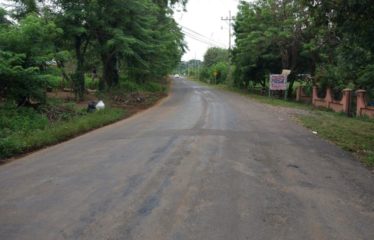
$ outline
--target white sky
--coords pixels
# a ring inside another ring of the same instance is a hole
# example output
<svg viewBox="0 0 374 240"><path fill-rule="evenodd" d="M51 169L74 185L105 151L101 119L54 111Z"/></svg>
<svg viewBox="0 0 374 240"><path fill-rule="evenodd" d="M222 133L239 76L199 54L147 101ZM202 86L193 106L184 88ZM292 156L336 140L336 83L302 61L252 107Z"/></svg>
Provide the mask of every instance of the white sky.
<svg viewBox="0 0 374 240"><path fill-rule="evenodd" d="M182 60L198 59L203 60L203 56L207 49L214 46L228 48L229 36L229 26L228 21L222 21L221 17L227 18L230 10L233 17L237 12L237 7L239 3L239 0L189 0L186 7L187 12L175 12L174 17L179 24L183 27L189 28L183 30L186 31L191 35L191 31L187 29L192 30L206 37L205 38L192 32L192 36L196 38L196 35L200 40L207 39L203 43L188 36L184 36L187 43L189 49L183 57Z"/></svg>

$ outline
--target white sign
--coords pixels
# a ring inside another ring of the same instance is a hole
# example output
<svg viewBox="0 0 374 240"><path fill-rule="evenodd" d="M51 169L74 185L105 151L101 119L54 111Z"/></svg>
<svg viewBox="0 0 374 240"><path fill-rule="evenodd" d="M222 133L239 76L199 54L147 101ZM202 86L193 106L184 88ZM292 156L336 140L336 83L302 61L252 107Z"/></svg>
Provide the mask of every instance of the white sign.
<svg viewBox="0 0 374 240"><path fill-rule="evenodd" d="M286 75L278 74L271 74L270 77L270 90L286 90L287 88L287 77Z"/></svg>
<svg viewBox="0 0 374 240"><path fill-rule="evenodd" d="M291 71L292 70L287 69L283 69L281 74L286 76L290 75Z"/></svg>

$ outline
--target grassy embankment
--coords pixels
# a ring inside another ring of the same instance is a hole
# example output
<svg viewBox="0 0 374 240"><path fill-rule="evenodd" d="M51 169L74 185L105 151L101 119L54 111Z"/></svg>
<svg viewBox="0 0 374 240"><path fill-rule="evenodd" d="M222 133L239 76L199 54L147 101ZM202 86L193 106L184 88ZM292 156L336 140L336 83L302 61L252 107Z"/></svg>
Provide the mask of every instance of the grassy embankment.
<svg viewBox="0 0 374 240"><path fill-rule="evenodd" d="M331 112L326 110L313 108L311 105L304 104L292 101L288 101L249 93L245 91L225 85L218 85L215 87L222 89L236 92L244 95L252 99L265 104L269 104L275 106L307 110L309 114L296 116L297 120L304 126L312 130L317 132L319 136L332 142L346 150L353 153L367 166L374 169L374 119L349 117L345 116L344 114Z"/></svg>
<svg viewBox="0 0 374 240"><path fill-rule="evenodd" d="M133 82L124 81L119 88L115 91L99 94L99 98L105 101L107 108L101 111L97 111L93 113L87 113L84 102L79 105L74 102L67 102L63 99L48 99L47 104L40 106L36 109L28 107L23 107L17 108L11 104L6 104L0 105L0 163L6 163L8 158L35 150L64 141L89 131L112 123L130 116L140 110L151 106L161 98L166 95L168 85L152 82L140 85ZM115 101L114 96L119 99L126 100L126 104ZM130 99L135 93L137 100ZM142 96L140 100L138 96Z"/></svg>

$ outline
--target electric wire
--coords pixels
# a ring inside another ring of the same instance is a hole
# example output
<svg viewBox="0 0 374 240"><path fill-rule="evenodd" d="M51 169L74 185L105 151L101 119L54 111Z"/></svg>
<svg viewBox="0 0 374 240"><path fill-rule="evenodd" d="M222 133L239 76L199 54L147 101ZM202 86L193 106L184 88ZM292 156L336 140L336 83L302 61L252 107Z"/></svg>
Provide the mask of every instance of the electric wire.
<svg viewBox="0 0 374 240"><path fill-rule="evenodd" d="M203 35L203 34L197 32L187 27L180 25L182 28L182 32L187 35L187 36L196 40L199 41L203 42L209 45L212 45L226 48L225 44L223 44Z"/></svg>
<svg viewBox="0 0 374 240"><path fill-rule="evenodd" d="M185 36L197 41L201 43L208 44L206 45L220 47L225 47L222 45L218 44L211 41L206 40L198 37L187 32L183 31L182 31L185 35Z"/></svg>

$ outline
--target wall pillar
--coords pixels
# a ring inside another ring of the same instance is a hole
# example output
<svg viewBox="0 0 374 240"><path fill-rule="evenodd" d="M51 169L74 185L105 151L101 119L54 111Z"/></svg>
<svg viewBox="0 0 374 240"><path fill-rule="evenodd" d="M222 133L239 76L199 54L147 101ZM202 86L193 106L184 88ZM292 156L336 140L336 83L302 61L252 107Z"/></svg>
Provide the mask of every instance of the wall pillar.
<svg viewBox="0 0 374 240"><path fill-rule="evenodd" d="M330 107L330 103L333 101L332 92L330 87L329 86L326 90L326 92L325 99L324 99L326 103L328 108Z"/></svg>
<svg viewBox="0 0 374 240"><path fill-rule="evenodd" d="M350 106L352 91L352 90L347 88L342 90L343 94L343 96L341 100L341 103L343 108L343 112L347 113L348 114L350 110Z"/></svg>
<svg viewBox="0 0 374 240"><path fill-rule="evenodd" d="M317 86L313 86L312 99L312 104L314 105L315 104L315 100L318 99L318 90Z"/></svg>
<svg viewBox="0 0 374 240"><path fill-rule="evenodd" d="M300 87L299 85L296 90L296 101L299 101L297 102L301 101L302 89L301 85Z"/></svg>
<svg viewBox="0 0 374 240"><path fill-rule="evenodd" d="M357 99L357 105L356 112L357 110L356 114L357 116L361 116L361 109L366 108L366 100L365 95L366 97L366 91L364 90L358 90L356 91Z"/></svg>

